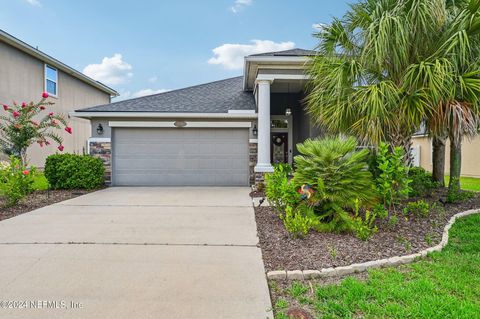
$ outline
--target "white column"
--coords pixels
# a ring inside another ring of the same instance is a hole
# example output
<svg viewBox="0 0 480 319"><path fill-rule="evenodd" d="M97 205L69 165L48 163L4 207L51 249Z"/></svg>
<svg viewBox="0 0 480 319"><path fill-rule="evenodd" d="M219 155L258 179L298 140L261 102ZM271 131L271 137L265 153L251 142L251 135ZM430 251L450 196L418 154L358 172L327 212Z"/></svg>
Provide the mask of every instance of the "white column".
<svg viewBox="0 0 480 319"><path fill-rule="evenodd" d="M273 172L273 168L270 161L270 149L271 145L270 128L271 123L270 118L270 88L271 82L267 80L261 80L257 82L258 96L258 137L257 164L255 167L255 172Z"/></svg>

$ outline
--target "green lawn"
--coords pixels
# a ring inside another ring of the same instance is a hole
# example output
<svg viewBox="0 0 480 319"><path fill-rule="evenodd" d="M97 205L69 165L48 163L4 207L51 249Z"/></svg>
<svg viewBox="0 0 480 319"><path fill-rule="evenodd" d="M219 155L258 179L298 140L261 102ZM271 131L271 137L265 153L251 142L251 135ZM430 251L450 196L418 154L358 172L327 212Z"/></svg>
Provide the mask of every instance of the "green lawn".
<svg viewBox="0 0 480 319"><path fill-rule="evenodd" d="M480 192L480 178L466 177L461 177L461 181L460 179L462 189L467 190L473 191ZM449 177L450 176L445 176L445 182L448 187Z"/></svg>
<svg viewBox="0 0 480 319"><path fill-rule="evenodd" d="M339 285L321 286L313 282L311 287L308 283L293 282L287 290L281 292L285 297L275 301L276 319L283 319L287 318L283 313L288 306L290 300L294 299L315 314L314 318L480 318L480 214L458 220L450 231L451 238L449 244L442 252L432 254L426 259L398 268L393 268L369 271L368 279L364 281L351 277L346 278ZM272 289L280 289L275 283L271 283Z"/></svg>

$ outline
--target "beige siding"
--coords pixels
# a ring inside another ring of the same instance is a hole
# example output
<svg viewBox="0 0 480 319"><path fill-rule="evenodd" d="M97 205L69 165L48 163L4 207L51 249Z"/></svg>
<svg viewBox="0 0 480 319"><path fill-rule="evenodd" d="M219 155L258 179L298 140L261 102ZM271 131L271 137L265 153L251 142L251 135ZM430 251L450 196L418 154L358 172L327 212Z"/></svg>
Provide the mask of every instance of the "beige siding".
<svg viewBox="0 0 480 319"><path fill-rule="evenodd" d="M462 146L462 176L480 177L480 135L470 140L468 139L464 139ZM413 146L420 146L420 160L421 166L430 171L432 170L432 157L431 140L427 137L415 137L413 140ZM447 140L446 161L446 174L449 174L449 153L450 151Z"/></svg>
<svg viewBox="0 0 480 319"><path fill-rule="evenodd" d="M38 101L44 89L44 65L42 61L4 43L0 41L0 102L9 104L13 101L20 102ZM49 98L56 104L51 107L52 111L67 114L73 110L90 106L109 103L110 99L109 94L97 89L74 77L59 70L58 75L58 98ZM59 132L64 138L65 152L78 153L86 152L86 141L90 135L90 124L88 120L70 118L70 124L75 132L72 136L65 132ZM30 164L43 168L46 156L56 152L56 145L41 148L35 143L28 153Z"/></svg>

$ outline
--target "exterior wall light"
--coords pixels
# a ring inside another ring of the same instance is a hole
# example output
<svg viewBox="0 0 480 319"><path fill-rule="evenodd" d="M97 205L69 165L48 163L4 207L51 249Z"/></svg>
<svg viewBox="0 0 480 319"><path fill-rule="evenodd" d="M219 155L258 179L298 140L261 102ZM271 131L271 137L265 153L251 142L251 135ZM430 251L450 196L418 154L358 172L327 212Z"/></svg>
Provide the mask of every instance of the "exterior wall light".
<svg viewBox="0 0 480 319"><path fill-rule="evenodd" d="M290 116L292 113L292 109L290 108L286 108L285 111L285 116Z"/></svg>
<svg viewBox="0 0 480 319"><path fill-rule="evenodd" d="M99 123L97 127L96 131L98 135L103 135L104 131L104 129L101 123Z"/></svg>
<svg viewBox="0 0 480 319"><path fill-rule="evenodd" d="M255 124L252 130L253 135L256 136L257 136L258 132L257 126Z"/></svg>

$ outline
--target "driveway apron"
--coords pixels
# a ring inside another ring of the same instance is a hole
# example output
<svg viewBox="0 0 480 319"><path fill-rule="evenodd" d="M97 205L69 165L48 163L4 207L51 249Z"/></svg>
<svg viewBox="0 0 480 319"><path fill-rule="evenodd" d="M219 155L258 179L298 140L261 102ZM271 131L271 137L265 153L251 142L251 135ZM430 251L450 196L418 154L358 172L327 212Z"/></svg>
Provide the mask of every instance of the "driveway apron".
<svg viewBox="0 0 480 319"><path fill-rule="evenodd" d="M0 318L156 318L181 319L185 318L210 319L214 318L263 319L273 317L261 253L258 244L254 214L248 188L206 188L184 187L171 188L151 187L117 187L99 191L46 207L0 222Z"/></svg>

